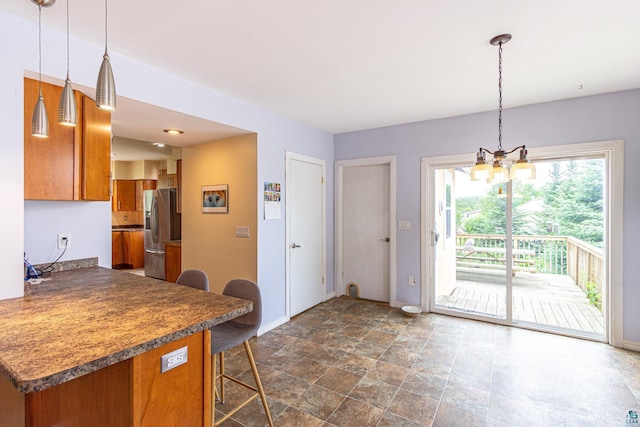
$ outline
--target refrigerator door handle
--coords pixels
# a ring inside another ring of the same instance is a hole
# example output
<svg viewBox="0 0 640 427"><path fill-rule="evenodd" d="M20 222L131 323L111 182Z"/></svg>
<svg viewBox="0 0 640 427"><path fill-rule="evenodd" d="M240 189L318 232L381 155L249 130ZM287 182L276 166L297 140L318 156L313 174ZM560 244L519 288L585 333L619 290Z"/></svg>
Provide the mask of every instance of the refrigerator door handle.
<svg viewBox="0 0 640 427"><path fill-rule="evenodd" d="M158 209L157 197L154 196L152 200L150 216L150 223L151 233L152 239L154 243L158 243L159 220Z"/></svg>
<svg viewBox="0 0 640 427"><path fill-rule="evenodd" d="M165 251L160 249L152 249L146 248L145 251L147 253L153 254L157 254L164 255L165 253Z"/></svg>

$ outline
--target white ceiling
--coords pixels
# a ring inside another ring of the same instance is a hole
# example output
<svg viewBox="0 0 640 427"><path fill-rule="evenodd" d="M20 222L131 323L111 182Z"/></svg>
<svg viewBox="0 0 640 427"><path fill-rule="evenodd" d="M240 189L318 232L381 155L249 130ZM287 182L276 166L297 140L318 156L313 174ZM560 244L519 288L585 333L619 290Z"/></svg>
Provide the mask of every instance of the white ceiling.
<svg viewBox="0 0 640 427"><path fill-rule="evenodd" d="M172 0L109 0L109 49L211 88L332 133L338 133L497 109L497 48L489 44L489 39L500 33L511 33L514 39L504 46L504 107L508 107L629 89L640 87L640 0L458 0L436 1L414 0L248 0L244 1L192 0L183 3ZM71 1L71 34L101 46L104 42L104 2L100 0ZM0 0L0 8L36 21L37 10L30 0ZM46 12L46 25L65 31L65 0L60 0ZM124 121L117 126L132 133L131 124L147 137L140 125ZM144 110L153 107L142 104L134 107ZM231 127L221 131L242 132Z"/></svg>

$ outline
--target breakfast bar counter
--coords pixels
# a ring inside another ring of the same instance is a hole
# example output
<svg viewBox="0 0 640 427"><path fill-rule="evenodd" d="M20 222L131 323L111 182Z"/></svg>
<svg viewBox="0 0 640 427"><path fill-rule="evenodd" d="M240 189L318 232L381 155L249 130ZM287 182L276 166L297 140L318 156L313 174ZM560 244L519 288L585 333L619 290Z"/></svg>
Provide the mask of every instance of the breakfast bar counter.
<svg viewBox="0 0 640 427"><path fill-rule="evenodd" d="M250 301L219 295L132 274L99 267L91 267L51 274L52 280L33 286L30 296L0 301L0 417L6 416L17 402L26 415L21 419L19 410L12 415L18 422L0 418L0 425L52 425L63 422L67 425L153 425L155 419L148 414L153 411L166 422L171 420L162 411L174 410L184 423L186 416L177 396L182 386L191 401L196 396L201 405L194 410L201 416L192 425L206 425L211 407L210 358L210 327L250 312L252 308ZM188 362L161 373L161 357L186 346ZM168 387L166 395L157 387ZM78 421L68 421L68 415Z"/></svg>

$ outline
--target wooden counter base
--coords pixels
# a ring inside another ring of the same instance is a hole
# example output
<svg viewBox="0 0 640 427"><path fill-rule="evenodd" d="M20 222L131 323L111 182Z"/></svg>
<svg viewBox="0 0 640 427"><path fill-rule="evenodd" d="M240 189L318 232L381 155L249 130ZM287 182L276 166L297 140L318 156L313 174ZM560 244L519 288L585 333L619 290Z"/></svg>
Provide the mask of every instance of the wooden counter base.
<svg viewBox="0 0 640 427"><path fill-rule="evenodd" d="M60 425L71 427L95 426L102 427L131 426L135 427L154 426L209 426L211 421L211 385L210 330L205 330L72 380L44 390L27 394L21 393L4 378L0 378L0 425L8 427L34 427ZM164 373L160 373L160 360L161 356L184 346L188 346L188 362Z"/></svg>

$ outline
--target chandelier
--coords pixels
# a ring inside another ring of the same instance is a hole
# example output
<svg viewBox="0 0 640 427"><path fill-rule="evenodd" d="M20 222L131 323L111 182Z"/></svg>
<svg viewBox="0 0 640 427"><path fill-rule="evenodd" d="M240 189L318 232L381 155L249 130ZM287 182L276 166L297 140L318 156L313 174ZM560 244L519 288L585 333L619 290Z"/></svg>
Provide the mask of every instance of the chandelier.
<svg viewBox="0 0 640 427"><path fill-rule="evenodd" d="M475 181L488 181L494 183L517 179L535 179L535 166L529 162L525 145L519 146L509 151L503 149L502 144L502 45L508 42L513 37L509 34L503 34L495 37L490 40L490 44L499 47L499 77L498 81L499 93L498 147L494 152L480 146L476 156L476 163L471 170L471 179ZM512 164L510 172L505 166L503 162L509 154L513 153L519 149L519 159ZM493 156L493 163L487 163L486 155L487 153Z"/></svg>

